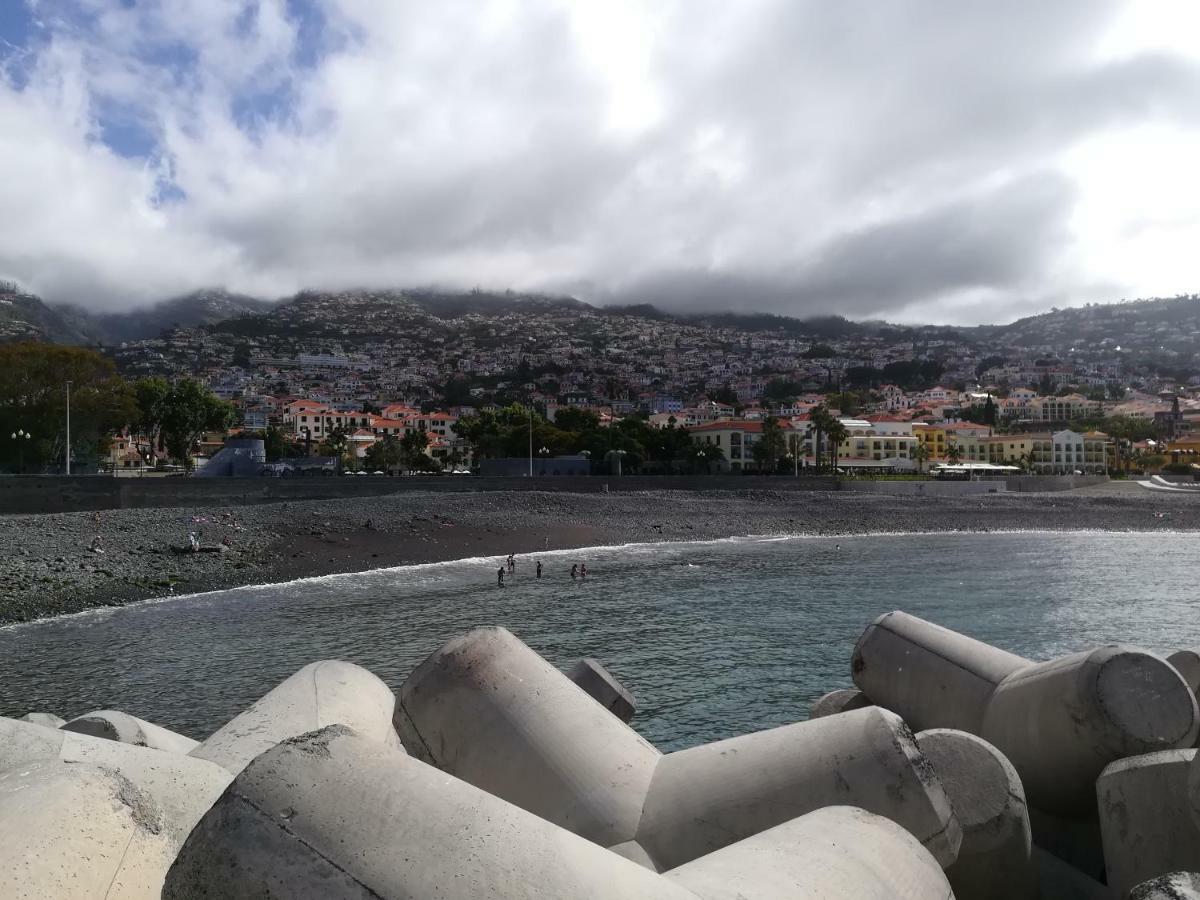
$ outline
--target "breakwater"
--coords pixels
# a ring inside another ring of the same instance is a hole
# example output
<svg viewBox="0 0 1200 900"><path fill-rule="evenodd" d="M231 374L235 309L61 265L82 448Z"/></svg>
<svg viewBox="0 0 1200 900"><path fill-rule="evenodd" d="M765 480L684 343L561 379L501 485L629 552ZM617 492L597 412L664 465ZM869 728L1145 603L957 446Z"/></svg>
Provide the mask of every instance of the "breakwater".
<svg viewBox="0 0 1200 900"><path fill-rule="evenodd" d="M117 711L100 709L63 723L47 711L0 723L0 895L112 898L491 897L838 898L865 900L1183 897L1200 861L1200 768L1194 747L1200 726L1192 653L1171 661L1129 645L1084 648L1056 659L1032 661L899 611L871 622L847 663L857 687L817 700L811 719L665 753L637 733L637 695L593 659L564 674L503 627L475 628L447 642L412 670L394 692L368 669L335 659L308 664L198 743Z"/></svg>

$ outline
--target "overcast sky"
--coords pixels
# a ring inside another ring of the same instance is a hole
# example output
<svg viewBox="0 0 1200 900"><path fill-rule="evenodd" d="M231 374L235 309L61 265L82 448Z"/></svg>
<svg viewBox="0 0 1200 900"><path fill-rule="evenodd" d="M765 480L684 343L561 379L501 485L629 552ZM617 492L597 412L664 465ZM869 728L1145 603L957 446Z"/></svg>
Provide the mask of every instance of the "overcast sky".
<svg viewBox="0 0 1200 900"><path fill-rule="evenodd" d="M1196 0L736 0L0 0L0 273L47 298L102 309L127 308L208 285L276 298L304 288L443 285L564 291L595 302L656 302L673 308L754 310L957 323L1005 321L1053 306L1200 291L1200 8Z"/></svg>

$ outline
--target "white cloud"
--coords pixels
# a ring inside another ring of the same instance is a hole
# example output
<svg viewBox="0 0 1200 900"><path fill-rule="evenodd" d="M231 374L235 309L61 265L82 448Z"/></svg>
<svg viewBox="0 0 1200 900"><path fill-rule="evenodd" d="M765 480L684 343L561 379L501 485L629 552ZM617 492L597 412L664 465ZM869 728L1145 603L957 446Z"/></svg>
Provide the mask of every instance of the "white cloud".
<svg viewBox="0 0 1200 900"><path fill-rule="evenodd" d="M9 76L0 80L0 271L52 299L117 308L212 284L275 297L306 287L429 284L576 289L589 298L945 320L994 319L1038 306L1195 289L1200 265L1183 252L1196 238L1192 180L1198 87L1192 45L1135 4L1084 0L1010 5L749 0L735 5L708 0L441 0L437 3L317 0L304 12L282 0L147 0L131 6L112 0L40 0L35 13L45 27L9 59ZM1159 13L1188 16L1185 3Z"/></svg>

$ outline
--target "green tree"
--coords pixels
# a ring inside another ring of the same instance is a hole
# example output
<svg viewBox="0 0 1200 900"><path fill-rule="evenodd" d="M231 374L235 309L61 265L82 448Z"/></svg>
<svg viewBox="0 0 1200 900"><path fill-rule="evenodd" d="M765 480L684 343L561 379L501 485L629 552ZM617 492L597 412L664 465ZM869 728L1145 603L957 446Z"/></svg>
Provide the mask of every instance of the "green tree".
<svg viewBox="0 0 1200 900"><path fill-rule="evenodd" d="M824 404L820 404L809 411L809 418L810 426L813 432L813 441L815 470L821 471L825 437L834 426L837 421L829 411Z"/></svg>
<svg viewBox="0 0 1200 900"><path fill-rule="evenodd" d="M760 438L753 447L752 455L760 471L772 472L777 468L779 461L786 452L786 441L778 421L775 417L768 417L764 420Z"/></svg>
<svg viewBox="0 0 1200 900"><path fill-rule="evenodd" d="M963 456L963 450L957 443L951 443L947 446L946 453L946 457L952 464L956 464L960 462Z"/></svg>
<svg viewBox="0 0 1200 900"><path fill-rule="evenodd" d="M138 412L137 420L134 424L151 443L159 450L165 449L162 434L162 423L166 408L166 399L171 391L171 384L163 377L146 377L138 380L133 387Z"/></svg>
<svg viewBox="0 0 1200 900"><path fill-rule="evenodd" d="M400 465L403 460L403 454L400 442L394 435L387 434L370 446L365 453L364 461L367 468L373 470L389 471Z"/></svg>
<svg viewBox="0 0 1200 900"><path fill-rule="evenodd" d="M434 461L427 453L429 442L429 436L424 429L408 430L399 441L400 460L407 469L418 471L429 471L432 467L428 464Z"/></svg>
<svg viewBox="0 0 1200 900"><path fill-rule="evenodd" d="M924 442L918 441L912 452L912 458L916 463L918 473L922 473L924 468L924 464L928 461L930 454L929 448Z"/></svg>
<svg viewBox="0 0 1200 900"><path fill-rule="evenodd" d="M340 426L336 426L328 431L320 445L319 450L323 455L341 458L345 455L349 446L349 433Z"/></svg>
<svg viewBox="0 0 1200 900"><path fill-rule="evenodd" d="M274 462L290 456L294 454L294 445L285 432L276 425L269 425L262 435L267 462Z"/></svg>
<svg viewBox="0 0 1200 900"><path fill-rule="evenodd" d="M118 376L112 361L95 351L74 347L29 342L0 345L0 467L15 470L20 461L27 472L63 462L65 456L67 383L71 383L71 444L73 460L85 464L94 460L107 448L111 435L138 418L133 392L128 382ZM9 435L19 431L33 435L19 446Z"/></svg>
<svg viewBox="0 0 1200 900"><path fill-rule="evenodd" d="M725 385L718 389L709 393L710 399L714 402L736 407L739 403L737 395L729 385Z"/></svg>
<svg viewBox="0 0 1200 900"><path fill-rule="evenodd" d="M693 471L699 470L711 474L713 467L726 458L723 449L716 444L693 444L688 453L688 460L692 467Z"/></svg>
<svg viewBox="0 0 1200 900"><path fill-rule="evenodd" d="M232 406L218 398L196 380L185 378L174 384L162 400L160 428L163 441L168 452L176 461L190 468L192 464L192 452L200 437L207 432L223 432L232 426L235 416Z"/></svg>

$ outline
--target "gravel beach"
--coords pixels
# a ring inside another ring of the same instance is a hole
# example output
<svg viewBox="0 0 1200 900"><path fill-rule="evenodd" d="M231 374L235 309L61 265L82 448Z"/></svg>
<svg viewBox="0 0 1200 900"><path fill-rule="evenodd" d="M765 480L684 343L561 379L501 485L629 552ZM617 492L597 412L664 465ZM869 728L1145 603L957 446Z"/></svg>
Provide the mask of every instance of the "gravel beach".
<svg viewBox="0 0 1200 900"><path fill-rule="evenodd" d="M1150 493L1129 482L1115 482L1069 492L1006 494L941 498L888 496L845 492L737 491L659 491L601 494L522 492L441 493L411 492L361 499L282 503L242 507L151 509L0 517L0 624L27 620L177 593L189 593L317 575L472 557L621 543L705 539L753 534L853 534L857 533L1022 530L1200 531L1200 498ZM171 548L185 546L193 529L213 552L179 554ZM97 534L102 554L90 549Z"/></svg>

